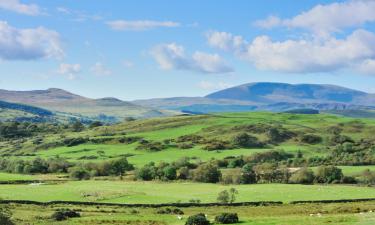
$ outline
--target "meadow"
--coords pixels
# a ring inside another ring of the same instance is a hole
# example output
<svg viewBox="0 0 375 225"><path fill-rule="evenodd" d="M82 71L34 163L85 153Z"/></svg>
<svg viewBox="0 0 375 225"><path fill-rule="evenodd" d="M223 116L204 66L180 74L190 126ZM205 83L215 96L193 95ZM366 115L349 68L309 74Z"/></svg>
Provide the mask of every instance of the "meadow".
<svg viewBox="0 0 375 225"><path fill-rule="evenodd" d="M370 187L363 187L344 185L317 185L271 184L237 185L206 184L202 183L180 182L167 183L163 182L147 182L113 181L92 180L88 181L69 181L40 184L8 184L0 186L0 198L6 200L28 200L44 202L53 201L78 201L132 204L149 204L172 203L181 202L186 203L192 200L199 200L203 203L212 203L217 202L217 197L219 192L233 188L237 189L239 194L236 198L236 202L273 201L281 201L287 203L292 201L307 200L327 200L350 199L358 199L373 198L375 195L375 189Z"/></svg>

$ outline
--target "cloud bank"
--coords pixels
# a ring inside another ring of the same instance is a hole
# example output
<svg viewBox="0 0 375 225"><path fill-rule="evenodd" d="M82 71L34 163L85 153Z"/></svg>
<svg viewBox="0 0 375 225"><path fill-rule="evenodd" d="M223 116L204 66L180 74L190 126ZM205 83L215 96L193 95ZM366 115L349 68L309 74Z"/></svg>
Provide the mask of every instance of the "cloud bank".
<svg viewBox="0 0 375 225"><path fill-rule="evenodd" d="M0 21L0 59L7 60L32 60L44 58L60 58L64 56L64 52L61 45L60 39L60 35L55 31L47 29L42 27L26 29L20 29L10 26L6 21Z"/></svg>
<svg viewBox="0 0 375 225"><path fill-rule="evenodd" d="M186 55L183 47L174 43L169 44L162 44L155 47L151 50L151 54L159 65L161 69L169 70L173 69L180 70L185 70L198 72L205 73L226 73L234 71L219 55L215 54L210 54L198 51L197 51L190 57Z"/></svg>

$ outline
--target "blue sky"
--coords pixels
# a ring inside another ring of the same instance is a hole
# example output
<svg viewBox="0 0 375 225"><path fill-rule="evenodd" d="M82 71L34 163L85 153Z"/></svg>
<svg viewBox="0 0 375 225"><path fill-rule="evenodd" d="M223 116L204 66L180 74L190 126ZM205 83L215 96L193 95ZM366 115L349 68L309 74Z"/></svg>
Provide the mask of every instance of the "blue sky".
<svg viewBox="0 0 375 225"><path fill-rule="evenodd" d="M375 93L375 2L366 0L340 1L286 1L273 0L265 1L216 1L212 0L200 1L116 1L82 0L78 1L18 0L0 0L0 89L23 90L45 89L53 87L60 88L89 97L102 97L111 96L127 100L161 97L184 96L202 96L216 90L249 82L323 83L340 85Z"/></svg>

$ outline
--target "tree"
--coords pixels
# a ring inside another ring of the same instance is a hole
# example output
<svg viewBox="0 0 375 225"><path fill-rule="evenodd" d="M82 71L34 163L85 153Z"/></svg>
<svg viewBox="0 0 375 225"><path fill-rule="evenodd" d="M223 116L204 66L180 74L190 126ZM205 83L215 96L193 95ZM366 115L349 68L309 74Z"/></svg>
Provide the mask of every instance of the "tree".
<svg viewBox="0 0 375 225"><path fill-rule="evenodd" d="M314 180L314 174L312 170L311 169L303 168L301 169L300 169L291 175L290 179L288 180L292 183L301 184L312 184Z"/></svg>
<svg viewBox="0 0 375 225"><path fill-rule="evenodd" d="M90 173L85 169L81 167L75 167L77 168L73 168L70 173L70 177L74 179L81 180L86 180L90 178Z"/></svg>
<svg viewBox="0 0 375 225"><path fill-rule="evenodd" d="M328 183L339 182L342 180L343 176L342 170L340 168L333 166L319 166L317 170L315 181L319 183Z"/></svg>
<svg viewBox="0 0 375 225"><path fill-rule="evenodd" d="M128 162L127 158L125 157L123 157L117 160L114 160L110 162L110 173L114 175L121 176L127 171L133 170L134 168L134 166Z"/></svg>
<svg viewBox="0 0 375 225"><path fill-rule="evenodd" d="M166 180L175 180L177 177L177 172L175 167L171 166L167 165L169 166L164 167L163 170L163 178Z"/></svg>
<svg viewBox="0 0 375 225"><path fill-rule="evenodd" d="M241 183L245 184L249 184L256 183L256 175L252 168L253 167L249 164L247 164L243 166L241 170Z"/></svg>
<svg viewBox="0 0 375 225"><path fill-rule="evenodd" d="M136 171L136 176L137 178L142 180L149 181L155 179L156 175L156 169L154 165L145 165L145 166Z"/></svg>
<svg viewBox="0 0 375 225"><path fill-rule="evenodd" d="M228 191L226 190L222 190L224 191L219 192L217 199L217 200L219 203L223 203L224 204L229 203L230 199L230 195Z"/></svg>
<svg viewBox="0 0 375 225"><path fill-rule="evenodd" d="M186 225L209 225L210 223L207 219L205 215L202 213L198 213L200 214L193 215L189 217L188 218L185 224Z"/></svg>
<svg viewBox="0 0 375 225"><path fill-rule="evenodd" d="M234 203L236 199L236 194L237 196L238 192L235 188L230 188L229 191L229 203Z"/></svg>
<svg viewBox="0 0 375 225"><path fill-rule="evenodd" d="M206 163L199 166L198 167L194 172L194 174L193 178L195 181L209 183L215 183L219 182L222 176L221 172L217 166L212 163Z"/></svg>

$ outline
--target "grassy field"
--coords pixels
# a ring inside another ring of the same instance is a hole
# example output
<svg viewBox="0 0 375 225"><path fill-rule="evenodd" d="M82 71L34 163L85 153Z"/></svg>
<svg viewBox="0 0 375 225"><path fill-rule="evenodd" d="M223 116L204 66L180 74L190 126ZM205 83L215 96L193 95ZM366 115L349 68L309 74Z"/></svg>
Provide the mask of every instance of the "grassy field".
<svg viewBox="0 0 375 225"><path fill-rule="evenodd" d="M0 185L0 199L9 199L43 201L63 200L68 201L89 201L100 202L123 203L163 203L188 202L192 199L198 199L204 202L215 202L219 192L223 190L227 190L232 187L236 188L240 192L236 200L240 202L253 201L280 201L287 202L301 200L317 200L373 198L375 195L375 189L368 187L362 187L339 185L306 185L272 184L240 185L231 185L229 186L217 184L189 183L136 182L110 181L91 181L71 181L53 184L33 185L28 184L16 185Z"/></svg>
<svg viewBox="0 0 375 225"><path fill-rule="evenodd" d="M121 207L99 206L73 206L71 208L80 210L81 217L59 222L53 221L51 218L52 213L57 209L66 207L66 205L43 206L21 205L16 204L9 206L13 212L13 218L16 223L24 225L28 224L43 225L57 224L61 225L72 224L76 225L109 224L160 225L184 225L187 217L199 213L205 213L210 221L213 222L215 216L224 212L233 212L238 213L241 224L246 225L298 225L302 224L311 225L321 225L325 224L342 225L354 224L361 225L371 225L375 223L375 213L370 212L375 210L375 202L361 202L348 205L344 203L324 204L313 204L291 205L251 207L225 207L221 206L213 207L195 207L181 208L184 213L181 220L177 218L177 215L168 215L156 214L159 209L149 208L133 208Z"/></svg>
<svg viewBox="0 0 375 225"><path fill-rule="evenodd" d="M330 127L340 125L343 134L357 140L362 138L371 137L375 130L375 120L364 119L360 120L326 114L316 115L302 115L258 112L250 113L228 113L215 115L187 116L151 119L134 121L111 126L105 126L78 132L68 132L43 136L43 142L47 145L65 138L89 137L96 139L111 137L115 138L128 137L137 137L151 141L161 141L173 139L190 134L199 135L208 139L229 140L240 131L235 127L253 124L281 125L285 128L295 132L301 132L319 135L325 140L328 136L326 130ZM277 145L270 145L261 149L235 149L209 152L203 149L203 145L196 145L190 149L182 149L172 146L160 152L153 152L136 149L139 143L126 144L114 143L91 144L87 143L70 147L65 146L44 148L35 145L32 138L24 140L14 148L14 142L0 142L0 154L15 155L19 158L29 159L36 157L46 158L56 156L64 157L70 160L83 160L82 157L90 156L89 160L97 161L127 155L129 160L136 165L143 165L151 160L156 162L163 161L172 161L182 157L195 157L205 161L212 158L222 158L227 156L250 155L256 152L274 149L282 149L288 152L294 152L301 150L305 156L322 156L328 153L324 142L319 144L306 144L300 143L295 139L291 139ZM251 134L264 141L266 137L262 134ZM366 124L358 129L357 123Z"/></svg>

